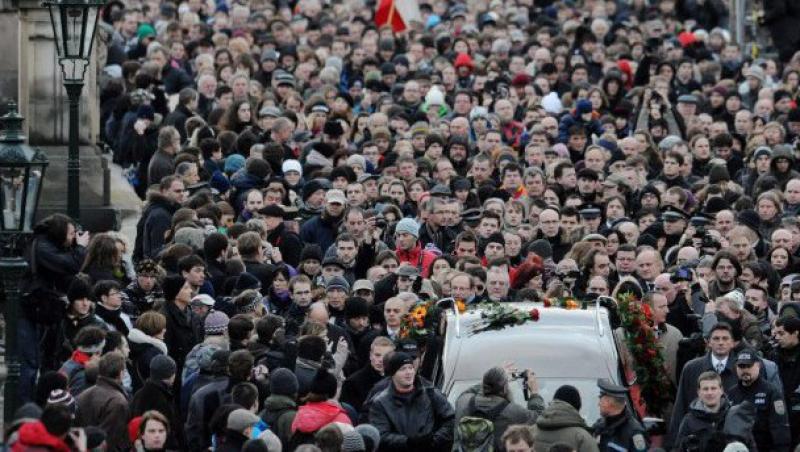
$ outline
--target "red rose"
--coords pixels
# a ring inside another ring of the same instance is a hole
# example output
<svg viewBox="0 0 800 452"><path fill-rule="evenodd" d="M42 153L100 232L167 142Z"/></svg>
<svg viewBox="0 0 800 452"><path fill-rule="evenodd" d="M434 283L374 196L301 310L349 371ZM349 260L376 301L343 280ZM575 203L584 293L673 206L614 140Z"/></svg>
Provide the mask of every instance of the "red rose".
<svg viewBox="0 0 800 452"><path fill-rule="evenodd" d="M657 351L652 349L648 349L647 352L648 357L652 359L656 357L657 355Z"/></svg>
<svg viewBox="0 0 800 452"><path fill-rule="evenodd" d="M549 298L545 298L543 302L544 307L550 307L552 306L552 302Z"/></svg>
<svg viewBox="0 0 800 452"><path fill-rule="evenodd" d="M540 314L538 309L534 308L533 309L529 311L529 315L532 320L534 321L538 321L540 317Z"/></svg>

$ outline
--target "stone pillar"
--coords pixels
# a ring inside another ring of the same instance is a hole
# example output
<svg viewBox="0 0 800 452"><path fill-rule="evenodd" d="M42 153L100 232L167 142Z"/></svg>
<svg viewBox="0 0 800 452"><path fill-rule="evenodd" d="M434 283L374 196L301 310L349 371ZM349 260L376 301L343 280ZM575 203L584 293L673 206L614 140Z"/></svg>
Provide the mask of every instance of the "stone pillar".
<svg viewBox="0 0 800 452"><path fill-rule="evenodd" d="M41 0L3 0L16 2L18 17L18 40L19 58L18 101L20 112L26 118L24 131L31 145L40 147L47 155L51 163L43 187L38 217L66 210L67 152L69 129L69 116L68 99L64 87L48 9L41 6ZM85 82L81 98L79 124L80 155L81 219L84 228L91 231L107 230L118 226L118 213L109 204L109 173L108 162L96 144L99 140L100 122L97 53L99 47L96 39L90 64L86 71Z"/></svg>
<svg viewBox="0 0 800 452"><path fill-rule="evenodd" d="M66 144L68 140L68 100L63 86L62 75L56 52L51 22L48 10L42 7L39 0L19 0L19 96L20 114L27 118L25 131L31 145L41 146ZM82 145L95 145L99 135L99 94L97 82L96 57L92 57L87 71L80 109L81 117L80 137Z"/></svg>

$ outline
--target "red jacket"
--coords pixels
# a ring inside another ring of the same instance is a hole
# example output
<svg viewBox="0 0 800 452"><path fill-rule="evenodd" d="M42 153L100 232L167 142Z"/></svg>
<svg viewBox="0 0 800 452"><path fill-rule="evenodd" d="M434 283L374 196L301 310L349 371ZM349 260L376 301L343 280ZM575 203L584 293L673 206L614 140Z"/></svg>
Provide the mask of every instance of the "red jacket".
<svg viewBox="0 0 800 452"><path fill-rule="evenodd" d="M427 250L423 250L421 244L418 243L412 250L406 251L400 249L396 249L395 252L401 264L403 263L407 263L414 267L419 269L422 277L427 278L429 275L431 266L437 255L432 252Z"/></svg>
<svg viewBox="0 0 800 452"><path fill-rule="evenodd" d="M43 451L70 452L70 448L62 438L52 435L40 421L23 424L18 431L18 439L11 447L11 452L26 452Z"/></svg>
<svg viewBox="0 0 800 452"><path fill-rule="evenodd" d="M331 401L325 401L323 402L312 402L301 406L298 410L291 427L292 432L298 431L304 433L311 433L319 430L329 424L336 422L352 425L351 421L342 407L335 402Z"/></svg>

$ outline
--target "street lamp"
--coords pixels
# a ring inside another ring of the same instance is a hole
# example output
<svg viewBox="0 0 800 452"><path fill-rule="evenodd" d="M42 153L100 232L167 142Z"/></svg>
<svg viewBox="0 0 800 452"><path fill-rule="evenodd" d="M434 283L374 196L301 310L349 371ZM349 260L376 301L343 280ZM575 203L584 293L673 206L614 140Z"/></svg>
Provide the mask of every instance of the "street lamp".
<svg viewBox="0 0 800 452"><path fill-rule="evenodd" d="M48 161L42 152L27 145L22 130L23 117L18 114L16 105L12 102L9 106L9 112L0 118L0 204L2 208L0 215L0 277L5 293L5 337L7 374L4 389L4 419L7 425L12 420L13 415L19 404L18 389L20 370L17 335L17 323L20 313L20 281L27 268L27 263L22 257L24 248L32 232L34 216L38 206L43 181Z"/></svg>
<svg viewBox="0 0 800 452"><path fill-rule="evenodd" d="M105 0L46 0L42 3L48 8L55 39L55 44L69 101L69 147L67 167L68 174L67 191L67 214L78 222L80 214L79 187L79 171L80 167L78 138L79 132L79 102L84 82L85 72L90 62L92 46L101 7L105 4Z"/></svg>

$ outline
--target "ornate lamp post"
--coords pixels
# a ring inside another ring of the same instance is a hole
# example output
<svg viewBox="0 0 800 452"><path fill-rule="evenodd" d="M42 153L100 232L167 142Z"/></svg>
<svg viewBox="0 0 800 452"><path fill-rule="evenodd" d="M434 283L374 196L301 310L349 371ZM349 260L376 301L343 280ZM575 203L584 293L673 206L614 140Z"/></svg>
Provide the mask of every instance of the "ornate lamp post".
<svg viewBox="0 0 800 452"><path fill-rule="evenodd" d="M23 117L18 114L16 104L12 103L9 107L9 113L0 118L0 185L0 206L3 210L0 214L0 275L5 293L6 354L5 358L8 371L4 388L4 421L10 423L19 404L18 389L20 374L20 367L17 338L17 322L20 315L20 289L19 282L28 266L22 256L24 248L32 232L34 216L38 206L42 185L48 161L42 152L27 145L22 130Z"/></svg>
<svg viewBox="0 0 800 452"><path fill-rule="evenodd" d="M92 46L96 29L100 8L105 4L105 0L45 0L43 3L49 10L59 62L62 69L63 81L69 100L69 143L67 169L68 173L67 194L67 213L74 221L79 221L80 212L79 189L79 102L84 83L85 71L90 62Z"/></svg>

